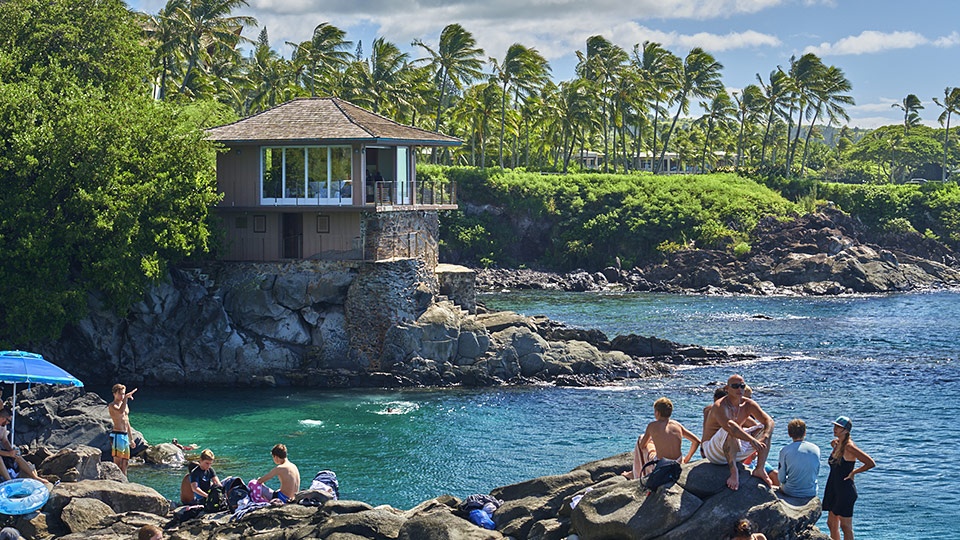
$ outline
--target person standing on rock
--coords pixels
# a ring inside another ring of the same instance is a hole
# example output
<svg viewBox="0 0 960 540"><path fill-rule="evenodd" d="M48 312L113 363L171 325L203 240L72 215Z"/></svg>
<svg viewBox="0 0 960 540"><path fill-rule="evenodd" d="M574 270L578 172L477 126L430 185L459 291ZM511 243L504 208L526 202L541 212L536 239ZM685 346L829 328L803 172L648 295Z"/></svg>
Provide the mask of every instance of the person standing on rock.
<svg viewBox="0 0 960 540"><path fill-rule="evenodd" d="M281 484L280 489L273 492L273 498L279 500L283 503L286 503L293 499L300 488L300 474L296 465L287 459L287 448L282 444L277 444L272 448L271 455L276 466L269 472L257 480L258 484L262 485L267 481L274 477L279 479Z"/></svg>
<svg viewBox="0 0 960 540"><path fill-rule="evenodd" d="M833 423L834 438L831 443L833 449L828 460L830 470L822 502L822 509L829 512L827 522L832 540L840 540L842 531L844 540L853 540L854 536L852 523L853 509L858 495L853 476L875 467L875 460L854 444L850 437L852 422L847 416L840 416ZM855 465L858 460L864 464L856 469Z"/></svg>
<svg viewBox="0 0 960 540"><path fill-rule="evenodd" d="M111 453L114 461L126 476L127 468L131 453L130 442L133 438L131 425L129 419L129 400L133 400L133 396L137 391L136 387L128 393L124 384L115 384L112 389L114 401L108 405L108 410L113 423L113 429L111 433L112 449Z"/></svg>
<svg viewBox="0 0 960 540"><path fill-rule="evenodd" d="M757 462L752 475L771 485L770 479L764 468L769 451L771 438L774 427L774 421L754 400L744 397L744 392L747 386L743 377L736 373L728 379L726 396L716 401L709 413L705 427L703 442L703 454L713 464L728 465L730 473L726 485L732 490L739 489L739 473L737 465L757 451ZM746 429L742 426L752 417L759 423Z"/></svg>

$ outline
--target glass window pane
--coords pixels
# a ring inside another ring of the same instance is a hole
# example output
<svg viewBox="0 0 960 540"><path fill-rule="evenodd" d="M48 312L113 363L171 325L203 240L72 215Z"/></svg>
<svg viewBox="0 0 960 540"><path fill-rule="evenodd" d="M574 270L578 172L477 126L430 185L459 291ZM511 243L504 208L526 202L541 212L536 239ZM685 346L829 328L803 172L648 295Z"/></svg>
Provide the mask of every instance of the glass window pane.
<svg viewBox="0 0 960 540"><path fill-rule="evenodd" d="M300 198L305 196L305 148L285 148L285 197L290 198Z"/></svg>
<svg viewBox="0 0 960 540"><path fill-rule="evenodd" d="M329 188L327 147L315 147L308 149L308 197L313 198L328 198L330 193Z"/></svg>
<svg viewBox="0 0 960 540"><path fill-rule="evenodd" d="M279 198L281 194L282 170L282 149L276 148L264 148L262 153L263 165L262 191L261 198Z"/></svg>
<svg viewBox="0 0 960 540"><path fill-rule="evenodd" d="M351 198L351 192L352 164L351 147L333 147L331 150L331 175L334 182L334 188L339 190L339 196L342 198Z"/></svg>

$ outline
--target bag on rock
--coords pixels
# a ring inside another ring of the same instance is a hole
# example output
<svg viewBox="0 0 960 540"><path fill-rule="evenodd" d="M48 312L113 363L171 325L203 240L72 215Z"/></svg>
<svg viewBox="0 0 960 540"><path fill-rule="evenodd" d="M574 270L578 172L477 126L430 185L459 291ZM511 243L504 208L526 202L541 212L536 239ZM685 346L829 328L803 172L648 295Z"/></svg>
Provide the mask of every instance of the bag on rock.
<svg viewBox="0 0 960 540"><path fill-rule="evenodd" d="M249 497L249 491L241 478L237 477L228 477L223 483L223 491L225 495L227 509L232 512L235 512L241 501Z"/></svg>
<svg viewBox="0 0 960 540"><path fill-rule="evenodd" d="M223 488L220 486L212 486L208 491L208 496L204 502L204 511L207 513L215 513L224 510L223 497Z"/></svg>
<svg viewBox="0 0 960 540"><path fill-rule="evenodd" d="M679 478L682 471L681 465L676 462L658 462L655 470L641 479L641 484L646 488L650 490L655 490L661 486L676 482Z"/></svg>

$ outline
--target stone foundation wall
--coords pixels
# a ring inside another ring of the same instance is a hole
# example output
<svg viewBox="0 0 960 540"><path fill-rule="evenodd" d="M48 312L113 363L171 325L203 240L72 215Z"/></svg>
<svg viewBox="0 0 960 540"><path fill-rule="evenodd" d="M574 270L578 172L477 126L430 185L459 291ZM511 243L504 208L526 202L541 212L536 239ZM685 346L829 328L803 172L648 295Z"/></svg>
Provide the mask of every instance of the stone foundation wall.
<svg viewBox="0 0 960 540"><path fill-rule="evenodd" d="M476 271L463 266L447 264L438 264L435 271L439 285L439 293L472 314L476 314L477 307L476 296Z"/></svg>
<svg viewBox="0 0 960 540"><path fill-rule="evenodd" d="M426 270L432 272L438 263L438 250L439 228L438 213L435 211L406 210L402 211L376 212L366 212L361 215L361 235L364 239L364 259L380 261L393 258L414 258L423 260Z"/></svg>

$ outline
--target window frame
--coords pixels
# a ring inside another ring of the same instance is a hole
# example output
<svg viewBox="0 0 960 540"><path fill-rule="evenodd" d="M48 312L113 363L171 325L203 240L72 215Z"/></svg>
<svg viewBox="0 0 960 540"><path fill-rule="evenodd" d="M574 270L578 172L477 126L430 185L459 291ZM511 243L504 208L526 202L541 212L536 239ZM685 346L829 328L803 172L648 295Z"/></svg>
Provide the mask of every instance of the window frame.
<svg viewBox="0 0 960 540"><path fill-rule="evenodd" d="M258 183L258 197L262 205L291 205L300 206L307 205L311 206L322 205L352 205L353 200L352 196L343 196L343 187L348 181L352 187L354 175L354 165L352 157L353 149L352 145L266 145L260 147L259 153L260 169ZM303 152L303 197L283 197L287 192L287 149L292 150L299 150ZM310 149L315 150L326 149L326 196L309 197L310 191ZM280 179L279 192L282 197L265 197L264 192L264 182L267 171L266 162L266 152L280 150ZM349 179L336 179L332 178L334 170L333 158L335 149L346 149L347 162L349 163Z"/></svg>

